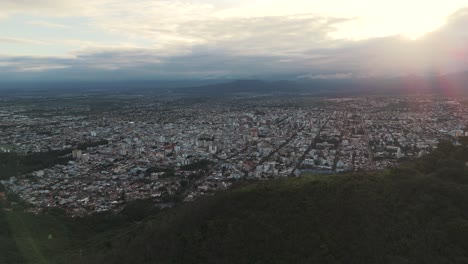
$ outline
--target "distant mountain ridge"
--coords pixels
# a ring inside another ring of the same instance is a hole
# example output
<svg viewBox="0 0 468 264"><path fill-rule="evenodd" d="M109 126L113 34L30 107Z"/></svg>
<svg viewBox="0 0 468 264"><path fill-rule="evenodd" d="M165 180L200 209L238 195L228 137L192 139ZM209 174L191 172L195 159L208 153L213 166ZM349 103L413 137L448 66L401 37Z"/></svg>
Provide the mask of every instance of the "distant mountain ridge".
<svg viewBox="0 0 468 264"><path fill-rule="evenodd" d="M276 94L285 95L296 95L301 94L314 96L393 95L435 94L445 96L468 96L468 72L462 72L453 74L418 76L413 75L393 78L329 79L271 80L248 79L244 80L207 80L185 81L146 81L106 82L34 83L0 83L1 94L26 94L30 93L39 95L54 91L61 91L69 93L97 93L104 94L110 92L122 94L155 94L159 96L218 96Z"/></svg>
<svg viewBox="0 0 468 264"><path fill-rule="evenodd" d="M369 95L404 95L427 94L436 94L448 96L468 95L468 72L461 73L446 75L432 75L423 77L419 76L408 76L384 79L380 78L360 79L328 79L292 80L274 81L252 80L238 80L230 82L191 87L177 88L170 90L174 93L191 94L201 96L215 96L239 94L304 94L330 96Z"/></svg>

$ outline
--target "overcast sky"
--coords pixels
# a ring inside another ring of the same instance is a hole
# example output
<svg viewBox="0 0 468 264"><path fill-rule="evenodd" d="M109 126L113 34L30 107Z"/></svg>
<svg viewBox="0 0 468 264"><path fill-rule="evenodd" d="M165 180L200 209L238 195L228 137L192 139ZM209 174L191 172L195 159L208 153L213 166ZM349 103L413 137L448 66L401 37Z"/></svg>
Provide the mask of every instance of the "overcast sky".
<svg viewBox="0 0 468 264"><path fill-rule="evenodd" d="M0 0L0 81L21 80L149 80L263 78L341 78L453 72L468 70L468 0L283 0L167 0Z"/></svg>

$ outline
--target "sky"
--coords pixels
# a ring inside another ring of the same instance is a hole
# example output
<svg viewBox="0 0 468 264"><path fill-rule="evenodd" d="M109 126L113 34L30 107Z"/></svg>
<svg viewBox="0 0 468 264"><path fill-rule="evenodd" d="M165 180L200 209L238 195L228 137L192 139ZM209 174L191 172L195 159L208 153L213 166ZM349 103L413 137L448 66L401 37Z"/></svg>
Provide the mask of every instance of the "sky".
<svg viewBox="0 0 468 264"><path fill-rule="evenodd" d="M268 78L289 79L315 79L360 78L468 71L468 0L320 0L132 0L0 0L0 81L57 80L89 81L100 80L151 80Z"/></svg>

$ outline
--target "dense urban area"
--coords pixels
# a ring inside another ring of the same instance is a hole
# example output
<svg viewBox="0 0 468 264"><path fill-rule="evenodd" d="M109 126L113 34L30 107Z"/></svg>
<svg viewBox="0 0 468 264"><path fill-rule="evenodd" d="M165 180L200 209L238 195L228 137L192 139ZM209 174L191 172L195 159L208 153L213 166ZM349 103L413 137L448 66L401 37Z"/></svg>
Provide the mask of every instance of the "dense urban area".
<svg viewBox="0 0 468 264"><path fill-rule="evenodd" d="M62 208L71 216L83 216L94 212L119 211L127 202L142 199L153 199L158 206L167 207L179 201L193 201L200 197L224 189L241 180L259 180L286 177L297 177L306 172L319 174L379 170L396 166L401 162L423 156L435 148L442 138L457 144L457 137L468 136L468 106L460 99L425 96L401 97L300 98L294 97L277 98L268 96L223 98L187 98L169 99L136 97L130 99L73 97L56 100L48 98L34 99L36 103L30 104L27 98L0 98L0 154L3 158L1 181L7 193L14 194L30 205L29 211L38 212L47 208ZM28 159L37 160L28 171L18 167L17 157L23 157L27 165ZM0 199L7 194L1 192Z"/></svg>

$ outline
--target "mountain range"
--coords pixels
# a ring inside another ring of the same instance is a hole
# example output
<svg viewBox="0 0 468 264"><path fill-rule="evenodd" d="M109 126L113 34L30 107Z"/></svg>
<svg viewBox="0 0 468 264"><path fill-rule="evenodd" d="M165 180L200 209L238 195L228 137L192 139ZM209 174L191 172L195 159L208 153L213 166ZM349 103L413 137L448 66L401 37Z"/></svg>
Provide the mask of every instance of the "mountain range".
<svg viewBox="0 0 468 264"><path fill-rule="evenodd" d="M40 83L0 83L0 89L3 95L17 95L36 94L40 96L44 96L51 93L55 94L60 91L70 94L105 94L111 92L115 94L152 94L160 96L194 96L198 97L207 96L256 95L299 95L322 96L350 96L373 95L393 95L397 96L429 94L452 97L468 95L468 72L450 74L418 76L412 75L390 78L360 78L338 79L305 79L283 80L208 80L186 81L136 81L116 82L112 81L102 82L74 82L64 83L58 82Z"/></svg>

